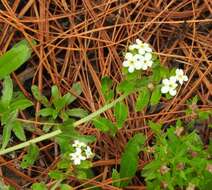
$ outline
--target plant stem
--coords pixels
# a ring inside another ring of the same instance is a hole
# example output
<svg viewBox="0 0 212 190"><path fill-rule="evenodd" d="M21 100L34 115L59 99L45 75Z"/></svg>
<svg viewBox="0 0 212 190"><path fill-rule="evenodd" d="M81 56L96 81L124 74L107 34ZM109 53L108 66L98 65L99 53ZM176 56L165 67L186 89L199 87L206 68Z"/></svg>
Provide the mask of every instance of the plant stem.
<svg viewBox="0 0 212 190"><path fill-rule="evenodd" d="M16 150L21 149L35 143L40 142L44 140L49 139L58 135L62 133L63 132L59 129L58 129L54 131L40 136L36 138L30 140L19 144L12 147L6 149L0 150L0 155L2 155ZM92 120L94 118L107 110L111 108L117 103L121 101L128 96L128 94L124 94L112 102L108 104L107 104L98 110L92 113L86 117L83 118L73 123L73 126L76 127L82 124Z"/></svg>

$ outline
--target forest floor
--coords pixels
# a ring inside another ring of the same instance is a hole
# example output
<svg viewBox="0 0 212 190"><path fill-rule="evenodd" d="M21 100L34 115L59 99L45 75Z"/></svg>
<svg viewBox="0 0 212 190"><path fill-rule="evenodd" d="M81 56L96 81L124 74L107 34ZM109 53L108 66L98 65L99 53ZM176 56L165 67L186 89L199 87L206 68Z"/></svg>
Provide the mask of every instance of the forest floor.
<svg viewBox="0 0 212 190"><path fill-rule="evenodd" d="M125 125L114 138L100 132L89 122L80 126L79 130L81 134L97 136L96 142L91 146L94 153L98 155L93 161L94 178L80 183L73 177L68 180L76 189L83 189L82 183L86 183L99 186L103 189L115 190L119 188L112 186L111 168L119 168L120 158L126 144L133 135L141 131L147 138L152 138L146 121L150 120L168 125L179 119L185 120L192 120L196 116L188 116L184 114L187 101L196 95L200 98L197 105L200 109L211 110L212 104L212 1L208 0L162 0L133 0L129 1L123 0L69 0L0 0L0 55L12 47L15 43L23 39L29 40L33 39L38 43L33 49L32 57L20 68L11 75L14 82L14 86L22 92L29 99L35 101L30 90L31 85L36 84L44 94L49 95L52 85L57 85L62 95L67 93L74 82L80 82L82 93L72 105L73 107L82 108L90 112L94 112L103 106L105 102L101 89L101 79L105 76L112 78L114 88L123 78L121 71L124 53L129 45L138 38L150 44L159 57L161 64L169 68L176 67L182 68L188 74L189 79L172 100L161 99L162 108L155 107L139 112L130 111ZM22 149L12 153L0 156L0 174L4 182L18 189L28 189L33 183L42 181L51 186L52 181L48 177L48 172L54 169L59 159L58 147L52 139L38 143L40 151L39 158L34 165L26 169L20 169L20 163L28 148ZM195 124L205 145L207 145L211 136L211 129L207 129L208 121ZM42 129L42 125L38 124L40 117L32 117L33 113L24 112L19 115L20 119L34 121L33 125L37 130ZM138 175L126 189L145 189L144 179ZM139 161L139 170L151 159L147 154L143 154ZM127 105L132 111L136 96L134 94L126 98ZM27 140L37 137L39 133L27 131ZM17 138L12 136L10 146L21 143ZM39 102L35 102L34 112L38 112L42 106ZM106 111L106 116L113 121L113 116L110 111Z"/></svg>

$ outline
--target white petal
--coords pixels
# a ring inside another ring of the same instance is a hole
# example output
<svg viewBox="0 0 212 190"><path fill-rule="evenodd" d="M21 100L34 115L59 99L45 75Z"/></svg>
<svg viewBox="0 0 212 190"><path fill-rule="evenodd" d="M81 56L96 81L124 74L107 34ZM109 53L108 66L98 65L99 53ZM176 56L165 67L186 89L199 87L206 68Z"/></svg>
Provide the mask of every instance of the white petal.
<svg viewBox="0 0 212 190"><path fill-rule="evenodd" d="M143 44L143 43L140 39L136 39L136 43L139 45Z"/></svg>
<svg viewBox="0 0 212 190"><path fill-rule="evenodd" d="M135 64L135 68L136 70L140 70L142 68L142 64L137 62Z"/></svg>
<svg viewBox="0 0 212 190"><path fill-rule="evenodd" d="M144 55L145 53L145 52L144 48L139 48L138 50L139 54Z"/></svg>
<svg viewBox="0 0 212 190"><path fill-rule="evenodd" d="M188 81L188 77L185 75L184 74L183 79L184 81Z"/></svg>
<svg viewBox="0 0 212 190"><path fill-rule="evenodd" d="M128 69L128 70L130 73L134 72L134 66L130 66Z"/></svg>
<svg viewBox="0 0 212 190"><path fill-rule="evenodd" d="M169 92L169 90L168 86L164 86L161 88L161 92L165 94L165 93Z"/></svg>
<svg viewBox="0 0 212 190"><path fill-rule="evenodd" d="M143 64L142 67L143 70L147 70L148 67L147 64Z"/></svg>
<svg viewBox="0 0 212 190"><path fill-rule="evenodd" d="M151 60L152 58L152 54L150 53L145 53L144 57L146 61L147 60Z"/></svg>
<svg viewBox="0 0 212 190"><path fill-rule="evenodd" d="M129 66L129 62L127 61L123 61L123 65L124 67L128 67Z"/></svg>
<svg viewBox="0 0 212 190"><path fill-rule="evenodd" d="M176 69L176 75L183 75L183 70L181 69Z"/></svg>
<svg viewBox="0 0 212 190"><path fill-rule="evenodd" d="M133 51L135 49L139 49L139 46L137 44L133 44L129 46L129 50Z"/></svg>
<svg viewBox="0 0 212 190"><path fill-rule="evenodd" d="M183 82L183 79L178 79L179 82L182 86Z"/></svg>
<svg viewBox="0 0 212 190"><path fill-rule="evenodd" d="M127 52L125 56L125 57L127 60L131 60L133 57L132 53Z"/></svg>
<svg viewBox="0 0 212 190"><path fill-rule="evenodd" d="M169 83L170 83L168 79L163 79L162 82L164 85L169 85Z"/></svg>
<svg viewBox="0 0 212 190"><path fill-rule="evenodd" d="M129 49L130 51L133 50L134 50L134 49L133 45L129 45Z"/></svg>
<svg viewBox="0 0 212 190"><path fill-rule="evenodd" d="M177 80L175 76L171 76L169 80L171 81L169 82L176 83Z"/></svg>
<svg viewBox="0 0 212 190"><path fill-rule="evenodd" d="M79 165L81 162L81 160L79 159L75 159L74 161L74 165Z"/></svg>
<svg viewBox="0 0 212 190"><path fill-rule="evenodd" d="M151 53L152 51L153 50L149 47L147 47L146 46L145 51Z"/></svg>
<svg viewBox="0 0 212 190"><path fill-rule="evenodd" d="M87 157L83 156L78 157L81 159L79 160L86 160L86 158Z"/></svg>
<svg viewBox="0 0 212 190"><path fill-rule="evenodd" d="M75 153L76 154L81 154L82 151L81 148L77 147Z"/></svg>
<svg viewBox="0 0 212 190"><path fill-rule="evenodd" d="M174 89L170 89L169 92L171 96L175 96L176 94L176 90Z"/></svg>

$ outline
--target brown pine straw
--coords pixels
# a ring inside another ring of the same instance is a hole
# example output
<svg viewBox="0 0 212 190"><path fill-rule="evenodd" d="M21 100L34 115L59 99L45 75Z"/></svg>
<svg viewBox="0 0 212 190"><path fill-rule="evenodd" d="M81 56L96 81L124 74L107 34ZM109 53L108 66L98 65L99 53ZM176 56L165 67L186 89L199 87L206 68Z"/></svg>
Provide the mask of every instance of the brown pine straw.
<svg viewBox="0 0 212 190"><path fill-rule="evenodd" d="M70 90L70 86L78 80L83 88L83 93L71 107L80 107L92 112L100 108L106 102L101 92L101 77L110 76L114 82L114 86L122 80L121 70L123 58L122 53L126 50L128 45L138 38L151 44L159 56L161 63L169 67L182 67L189 77L189 81L181 87L176 97L171 100L161 99L161 108L146 109L142 112L134 113L135 94L126 99L130 112L128 119L123 128L114 139L105 134L99 133L90 123L80 126L79 131L83 134L95 135L98 141L92 145L93 151L97 154L94 166L95 178L80 182L74 177L66 181L76 189L89 189L85 184L112 190L119 189L112 186L111 172L113 168L118 168L120 163L120 157L126 143L135 133L143 132L150 141L153 136L147 125L147 120L169 124L180 118L187 122L197 116L195 114L185 116L186 103L188 99L198 95L200 99L198 107L203 110L211 110L212 83L212 2L208 0L185 0L181 1L171 0L133 0L129 1L123 0L74 0L70 1L66 0L27 0L1 0L0 5L0 55L10 48L14 43L24 38L28 40L35 39L38 45L34 49L33 57L26 63L24 67L12 74L15 84L24 94L28 98L34 101L29 89L32 84L36 84L43 93L48 94L53 83L58 86L63 95ZM32 183L43 181L50 187L56 182L48 178L48 172L56 167L59 157L59 148L53 141L46 141L38 144L41 151L39 159L33 167L25 170L20 169L20 162L27 149L11 154L0 157L1 176L7 184L11 184L18 189L28 189ZM27 125L31 125L35 130L26 132L29 139L42 134L43 121L24 110L19 116L20 120ZM141 176L136 176L127 189L145 189L145 184ZM211 131L206 127L210 121L205 121L201 127L201 134L204 138L204 142L207 142ZM142 154L140 158L141 168L151 159L148 155ZM114 122L113 111L109 110L104 115ZM39 112L41 105L35 101L35 110ZM13 138L10 146L20 143L17 139ZM13 176L9 175L12 171Z"/></svg>

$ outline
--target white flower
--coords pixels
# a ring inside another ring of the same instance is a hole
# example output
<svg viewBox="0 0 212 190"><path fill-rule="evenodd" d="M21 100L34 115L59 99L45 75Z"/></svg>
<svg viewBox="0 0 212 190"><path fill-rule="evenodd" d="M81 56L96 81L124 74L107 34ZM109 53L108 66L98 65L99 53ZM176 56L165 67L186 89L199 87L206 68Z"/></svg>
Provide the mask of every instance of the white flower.
<svg viewBox="0 0 212 190"><path fill-rule="evenodd" d="M145 43L143 43L140 39L136 39L136 43L138 46L138 50L139 54L144 55L146 52L151 53L152 51L151 47L149 47L149 44Z"/></svg>
<svg viewBox="0 0 212 190"><path fill-rule="evenodd" d="M80 164L82 160L86 160L86 157L82 155L81 149L79 147L78 149L77 147L76 152L69 154L71 158L72 162L73 160L74 165L79 165Z"/></svg>
<svg viewBox="0 0 212 190"><path fill-rule="evenodd" d="M140 47L136 44L131 44L133 45L129 45L129 50L132 51L140 49L138 48Z"/></svg>
<svg viewBox="0 0 212 190"><path fill-rule="evenodd" d="M162 89L161 87L161 92L164 93L168 93L172 96L175 96L176 94L176 86L177 88L176 78L172 76L171 75L170 79L163 79L162 83L163 85Z"/></svg>
<svg viewBox="0 0 212 190"><path fill-rule="evenodd" d="M75 140L73 145L72 146L77 148L86 147L86 144L83 142L78 141L80 140Z"/></svg>
<svg viewBox="0 0 212 190"><path fill-rule="evenodd" d="M133 54L128 52L129 53L126 53L125 57L125 61L123 62L123 66L126 67L128 67L128 71L131 73L134 72L135 68L135 62Z"/></svg>
<svg viewBox="0 0 212 190"><path fill-rule="evenodd" d="M147 70L147 68L152 66L153 63L152 59L152 55L150 53L146 53L144 56L143 63L142 64L142 68L143 70Z"/></svg>
<svg viewBox="0 0 212 190"><path fill-rule="evenodd" d="M93 156L93 154L90 147L88 145L85 150L85 154L87 159L94 157Z"/></svg>
<svg viewBox="0 0 212 190"><path fill-rule="evenodd" d="M182 85L184 81L188 81L188 77L185 75L184 74L182 69L176 69L176 77L175 75L177 82L178 80L181 85Z"/></svg>
<svg viewBox="0 0 212 190"><path fill-rule="evenodd" d="M136 54L136 56L135 54L133 58L134 62L134 65L135 69L140 70L141 69L144 62L144 57L142 55L138 54Z"/></svg>

